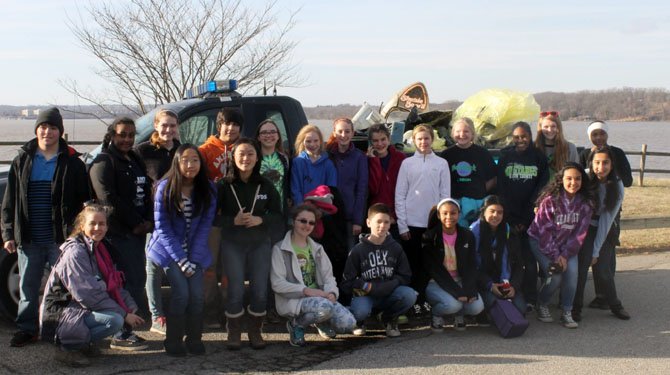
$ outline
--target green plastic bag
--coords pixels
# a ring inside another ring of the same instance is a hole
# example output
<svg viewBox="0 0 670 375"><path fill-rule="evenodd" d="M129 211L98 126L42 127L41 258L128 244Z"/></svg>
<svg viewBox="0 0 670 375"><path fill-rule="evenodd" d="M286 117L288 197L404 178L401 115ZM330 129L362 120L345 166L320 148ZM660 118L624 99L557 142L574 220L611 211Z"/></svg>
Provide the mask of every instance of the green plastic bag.
<svg viewBox="0 0 670 375"><path fill-rule="evenodd" d="M524 121L531 124L537 121L540 111L540 106L535 100L532 94L502 89L485 89L468 98L455 111L451 121L451 125L460 118L467 117L473 120L477 136L474 142L487 148L503 148L511 143L511 128L517 121Z"/></svg>

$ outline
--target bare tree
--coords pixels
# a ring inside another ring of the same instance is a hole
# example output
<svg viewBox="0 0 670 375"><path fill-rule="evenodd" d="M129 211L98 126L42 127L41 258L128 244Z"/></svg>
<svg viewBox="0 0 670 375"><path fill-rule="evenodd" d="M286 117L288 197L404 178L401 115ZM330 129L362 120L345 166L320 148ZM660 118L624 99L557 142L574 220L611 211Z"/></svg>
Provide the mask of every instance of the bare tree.
<svg viewBox="0 0 670 375"><path fill-rule="evenodd" d="M286 23L279 23L275 1L270 1L261 10L244 7L240 0L131 0L122 2L106 0L102 2L89 3L85 9L80 9L76 18L70 17L68 25L82 46L102 63L103 68L95 72L112 85L112 98L109 94L103 99L97 94L82 90L74 80L61 80L60 84L80 99L99 106L101 110L111 113L109 106L121 105L138 114L144 114L157 105L181 99L189 88L200 83L219 78L235 78L244 91L258 91L264 80L276 86L297 86L303 81L290 59L297 43L288 39L288 34L295 24L296 11L289 14Z"/></svg>

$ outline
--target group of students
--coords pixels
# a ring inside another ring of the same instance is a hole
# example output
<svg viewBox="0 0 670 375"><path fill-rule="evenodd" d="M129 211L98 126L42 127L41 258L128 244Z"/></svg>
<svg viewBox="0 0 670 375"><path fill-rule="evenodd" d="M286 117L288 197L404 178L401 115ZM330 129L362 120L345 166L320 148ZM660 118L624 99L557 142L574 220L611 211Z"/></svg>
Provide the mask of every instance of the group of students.
<svg viewBox="0 0 670 375"><path fill-rule="evenodd" d="M589 173L579 164L575 146L565 140L558 112L541 112L537 137L533 144L530 126L522 121L512 126L513 145L503 150L497 165L487 150L475 144L475 128L470 118L457 119L450 130L455 144L439 155L431 149L435 132L427 125L416 125L411 132L415 153L408 158L391 144L389 130L382 124L367 129L370 143L367 155L353 145L354 126L349 118L336 119L327 143L318 127L306 124L296 137L294 159L284 154L279 126L270 119L257 126L255 139L240 137L244 121L240 112L224 108L217 116L217 132L199 147L179 143L177 114L167 109L156 112L152 139L134 148L135 124L131 118L115 119L104 138L103 147L88 171L62 138L62 119L56 108L41 113L36 123L36 139L27 144L13 163L1 213L5 249L19 252L21 299L17 321L20 331L12 338L12 346L23 346L37 339L37 266L53 265L42 305L42 316L59 320L52 339L59 344L57 359L74 366L89 364L88 357L100 354L96 342L112 334L111 349L140 350L148 345L132 331L151 313L152 331L165 333L164 348L171 357L205 353L202 336L205 300L220 296L219 281L224 292L228 349L240 349L244 314L251 348L266 347L261 331L269 308L286 318L291 345L303 346L305 329L314 325L321 336L331 338L340 333L366 334L365 320L375 313L390 338L400 335L398 324L407 312L431 314L431 330L443 331L446 317L454 317L454 329L465 329L465 315L485 320L485 311L497 299L510 299L523 315L536 306L539 321L553 321L547 303L560 286L561 321L565 327L578 327L588 267L592 266L597 297L590 305L609 308L620 319L630 318L615 294L614 275L619 213L625 184L630 187L630 168L622 151L607 145L607 125L597 120L587 129L595 146L582 154ZM160 291L163 274L171 287L170 306L163 310ZM63 310L54 315L54 293L69 291ZM538 294L538 262L544 278ZM248 306L244 299L246 279L249 283ZM47 206L60 208L53 214Z"/></svg>

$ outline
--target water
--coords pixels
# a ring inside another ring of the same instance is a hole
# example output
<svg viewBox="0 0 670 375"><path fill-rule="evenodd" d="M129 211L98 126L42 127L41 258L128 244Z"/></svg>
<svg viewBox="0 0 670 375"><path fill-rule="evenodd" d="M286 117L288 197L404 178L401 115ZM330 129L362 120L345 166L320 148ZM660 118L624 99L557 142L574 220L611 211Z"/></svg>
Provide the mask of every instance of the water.
<svg viewBox="0 0 670 375"><path fill-rule="evenodd" d="M608 122L609 130L609 143L621 148L625 151L640 151L643 143L648 145L648 151L665 152L670 152L670 122ZM98 120L79 120L65 119L64 126L69 140L80 141L102 140L107 125ZM34 120L0 119L0 133L3 141L25 141L34 137ZM586 131L589 122L565 121L564 126L567 139L579 146L590 146ZM647 168L658 169L666 169L670 158L666 157L647 157ZM16 146L0 146L0 160L11 160L16 154ZM310 120L311 123L320 127L326 139L332 128L332 120ZM639 156L628 156L632 168L639 168ZM78 151L85 152L92 150L96 146L77 146Z"/></svg>

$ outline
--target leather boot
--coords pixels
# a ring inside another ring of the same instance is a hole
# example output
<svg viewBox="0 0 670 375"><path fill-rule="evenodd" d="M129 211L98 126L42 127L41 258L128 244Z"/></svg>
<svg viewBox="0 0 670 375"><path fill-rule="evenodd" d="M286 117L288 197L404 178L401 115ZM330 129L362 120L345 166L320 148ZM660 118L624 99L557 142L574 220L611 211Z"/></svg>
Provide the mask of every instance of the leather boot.
<svg viewBox="0 0 670 375"><path fill-rule="evenodd" d="M186 355L186 351L183 344L183 340L185 329L185 325L186 323L184 315L168 315L166 325L166 338L164 341L164 346L166 354L175 357L182 357Z"/></svg>
<svg viewBox="0 0 670 375"><path fill-rule="evenodd" d="M266 344L264 340L262 335L262 331L263 323L265 319L266 312L261 313L261 314L253 312L248 308L249 318L248 335L251 347L256 350L265 348Z"/></svg>
<svg viewBox="0 0 670 375"><path fill-rule="evenodd" d="M239 350L241 347L241 330L242 316L244 315L244 311L233 315L226 312L226 316L227 320L226 322L227 338L227 348L230 350Z"/></svg>
<svg viewBox="0 0 670 375"><path fill-rule="evenodd" d="M191 354L196 355L200 355L205 354L206 350L204 345L202 341L203 319L203 314L187 314L186 319L186 324L185 331L186 335L185 344L187 351Z"/></svg>

